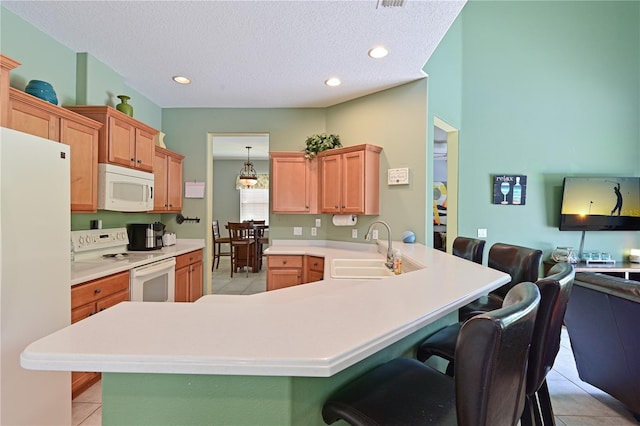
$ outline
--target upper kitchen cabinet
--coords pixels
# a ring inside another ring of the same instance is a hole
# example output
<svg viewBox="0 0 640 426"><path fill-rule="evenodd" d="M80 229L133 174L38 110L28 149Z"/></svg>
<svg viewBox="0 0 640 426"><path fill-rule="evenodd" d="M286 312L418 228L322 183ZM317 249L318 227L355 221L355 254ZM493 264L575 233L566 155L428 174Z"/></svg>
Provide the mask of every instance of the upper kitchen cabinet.
<svg viewBox="0 0 640 426"><path fill-rule="evenodd" d="M154 160L154 190L155 188L154 208L153 212L167 213L168 212L180 212L182 209L182 190L183 162L184 156L166 149L156 146Z"/></svg>
<svg viewBox="0 0 640 426"><path fill-rule="evenodd" d="M379 195L380 157L381 147L367 144L363 144L325 151L319 154L320 166L320 213L339 214L356 214L375 215L379 214L379 206L380 202Z"/></svg>
<svg viewBox="0 0 640 426"><path fill-rule="evenodd" d="M154 138L158 131L147 125L132 118L109 106L67 106L69 110L76 112L104 124L100 132L98 158L99 163L109 163L148 172L153 172L155 152Z"/></svg>
<svg viewBox="0 0 640 426"><path fill-rule="evenodd" d="M71 204L71 212L97 212L97 174L99 130L103 124L55 105L13 88L9 88L8 96L8 107L3 109L7 114L6 121L3 125L9 128L63 143L70 146Z"/></svg>
<svg viewBox="0 0 640 426"><path fill-rule="evenodd" d="M271 194L271 208L273 213L318 213L318 161L314 159L308 160L303 152L270 152L271 162L271 178L270 182Z"/></svg>

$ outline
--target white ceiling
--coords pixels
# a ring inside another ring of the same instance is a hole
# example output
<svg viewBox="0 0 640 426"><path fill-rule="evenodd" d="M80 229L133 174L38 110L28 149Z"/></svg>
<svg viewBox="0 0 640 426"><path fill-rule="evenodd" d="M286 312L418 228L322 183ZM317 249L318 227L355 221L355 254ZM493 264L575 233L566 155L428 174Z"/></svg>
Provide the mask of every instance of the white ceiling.
<svg viewBox="0 0 640 426"><path fill-rule="evenodd" d="M33 1L17 1L1 0L3 6L75 52L87 52L123 77L126 84L144 95L160 107L238 107L261 108L288 107L325 107L425 77L422 68L464 5L466 0L386 0L404 6L384 7L381 0L328 1L324 0L258 1ZM387 58L376 60L367 57L368 49L383 44L390 52ZM170 77L180 74L189 77L193 82L186 86L175 84ZM327 87L323 82L330 77L339 77L343 84L338 87Z"/></svg>
<svg viewBox="0 0 640 426"><path fill-rule="evenodd" d="M213 157L217 160L247 160L247 146L252 147L249 151L251 160L269 160L269 134L228 134L226 135L213 135Z"/></svg>

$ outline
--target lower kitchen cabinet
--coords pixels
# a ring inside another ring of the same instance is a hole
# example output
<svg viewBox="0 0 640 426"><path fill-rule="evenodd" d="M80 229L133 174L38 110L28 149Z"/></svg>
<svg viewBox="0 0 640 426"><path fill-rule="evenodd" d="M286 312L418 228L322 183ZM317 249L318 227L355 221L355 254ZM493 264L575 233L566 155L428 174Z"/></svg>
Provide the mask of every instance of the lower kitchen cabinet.
<svg viewBox="0 0 640 426"><path fill-rule="evenodd" d="M121 302L130 300L129 285L129 271L119 273L73 286L71 289L71 322L74 323L93 315ZM72 398L74 398L101 379L100 373L94 372L72 372Z"/></svg>
<svg viewBox="0 0 640 426"><path fill-rule="evenodd" d="M274 290L311 282L319 281L323 279L324 269L324 258L316 256L290 255L269 255L267 258L267 291Z"/></svg>
<svg viewBox="0 0 640 426"><path fill-rule="evenodd" d="M176 257L175 288L175 302L193 302L203 296L203 250L197 250Z"/></svg>
<svg viewBox="0 0 640 426"><path fill-rule="evenodd" d="M304 282L307 283L319 281L323 280L324 274L324 257L314 256L305 256L305 277Z"/></svg>

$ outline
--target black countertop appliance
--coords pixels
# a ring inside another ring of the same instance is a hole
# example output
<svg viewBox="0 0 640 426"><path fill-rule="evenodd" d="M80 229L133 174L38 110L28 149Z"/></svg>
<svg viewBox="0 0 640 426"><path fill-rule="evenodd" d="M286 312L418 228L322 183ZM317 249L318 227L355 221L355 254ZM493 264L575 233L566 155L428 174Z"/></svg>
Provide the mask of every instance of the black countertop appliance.
<svg viewBox="0 0 640 426"><path fill-rule="evenodd" d="M165 227L164 223L158 222L153 223L139 224L127 224L127 230L129 242L128 246L128 250L135 251L145 251L161 249L163 246L163 238Z"/></svg>

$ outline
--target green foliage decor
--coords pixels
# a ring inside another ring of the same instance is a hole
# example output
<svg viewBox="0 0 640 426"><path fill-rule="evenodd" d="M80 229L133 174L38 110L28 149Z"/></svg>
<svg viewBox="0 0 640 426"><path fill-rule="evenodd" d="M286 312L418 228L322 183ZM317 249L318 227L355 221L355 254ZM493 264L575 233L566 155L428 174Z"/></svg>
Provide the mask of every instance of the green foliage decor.
<svg viewBox="0 0 640 426"><path fill-rule="evenodd" d="M316 156L320 152L330 149L342 147L339 136L334 134L328 135L324 133L308 136L306 140L305 157L310 159Z"/></svg>

